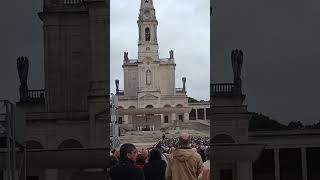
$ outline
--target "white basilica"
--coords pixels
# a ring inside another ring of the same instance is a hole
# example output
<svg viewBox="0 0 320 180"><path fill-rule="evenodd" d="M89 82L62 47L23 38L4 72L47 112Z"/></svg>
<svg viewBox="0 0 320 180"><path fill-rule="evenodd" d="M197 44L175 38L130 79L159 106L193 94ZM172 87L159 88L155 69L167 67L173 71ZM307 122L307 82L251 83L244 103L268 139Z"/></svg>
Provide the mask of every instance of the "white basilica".
<svg viewBox="0 0 320 180"><path fill-rule="evenodd" d="M189 114L192 108L188 105L188 99L186 89L186 77L182 77L182 88L175 88L175 69L176 65L173 50L171 50L166 58L160 58L158 53L157 28L158 24L152 0L142 0L141 3L139 17L137 21L139 30L138 51L138 59L129 59L128 52L124 52L123 66L124 78L123 87L124 85L124 90L119 90L119 80L116 80L116 94L118 97L118 107L120 116L119 121L120 124L128 124L128 128L132 130L154 130L161 127L161 126L170 125L177 122L189 122Z"/></svg>

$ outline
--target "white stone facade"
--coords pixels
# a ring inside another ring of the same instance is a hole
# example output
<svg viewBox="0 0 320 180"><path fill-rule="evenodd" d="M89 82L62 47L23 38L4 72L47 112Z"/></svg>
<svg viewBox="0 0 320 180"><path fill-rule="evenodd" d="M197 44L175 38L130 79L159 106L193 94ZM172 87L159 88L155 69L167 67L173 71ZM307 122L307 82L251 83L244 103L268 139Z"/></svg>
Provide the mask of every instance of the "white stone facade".
<svg viewBox="0 0 320 180"><path fill-rule="evenodd" d="M124 90L118 90L118 85L116 81L117 90L117 94L119 98L118 104L119 108L127 109L132 108L140 109L149 108L160 108L169 107L176 108L189 107L185 86L186 78L182 78L182 84L183 88L175 88L175 66L176 66L174 58L173 51L169 52L170 56L169 58L159 58L158 52L157 31L157 27L158 23L153 5L153 1L141 1L140 12L138 22L139 33L138 50L138 59L130 59L127 52L124 53L123 67L124 77ZM164 116L168 115L170 123L171 122L180 116L174 113L167 114L164 110L161 114L161 121L164 122ZM182 120L184 122L189 120L189 114L191 109L190 109L181 114ZM124 124L128 124L131 118L127 115L123 115Z"/></svg>

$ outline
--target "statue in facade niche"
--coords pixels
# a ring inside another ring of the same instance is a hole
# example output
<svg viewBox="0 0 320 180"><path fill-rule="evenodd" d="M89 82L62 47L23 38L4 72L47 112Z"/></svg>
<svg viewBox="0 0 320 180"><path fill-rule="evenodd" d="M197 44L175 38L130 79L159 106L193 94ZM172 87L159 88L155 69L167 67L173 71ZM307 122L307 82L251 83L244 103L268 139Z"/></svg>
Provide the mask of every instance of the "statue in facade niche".
<svg viewBox="0 0 320 180"><path fill-rule="evenodd" d="M18 57L17 62L17 68L19 76L20 84L19 90L20 92L20 101L26 101L28 97L28 88L27 83L28 77L29 61L27 57Z"/></svg>
<svg viewBox="0 0 320 180"><path fill-rule="evenodd" d="M170 57L170 59L174 59L174 54L173 50L171 50L169 51Z"/></svg>

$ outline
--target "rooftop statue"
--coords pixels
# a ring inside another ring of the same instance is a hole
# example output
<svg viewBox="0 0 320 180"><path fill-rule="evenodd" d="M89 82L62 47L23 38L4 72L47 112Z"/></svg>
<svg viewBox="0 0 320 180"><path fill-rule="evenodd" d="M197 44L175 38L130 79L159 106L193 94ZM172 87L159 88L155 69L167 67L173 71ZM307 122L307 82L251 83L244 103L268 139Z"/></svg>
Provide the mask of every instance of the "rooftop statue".
<svg viewBox="0 0 320 180"><path fill-rule="evenodd" d="M19 76L20 84L19 90L20 92L20 101L26 101L28 97L28 89L27 82L28 76L29 62L27 57L19 57L17 60L17 67Z"/></svg>
<svg viewBox="0 0 320 180"><path fill-rule="evenodd" d="M173 50L171 50L169 51L170 57L170 59L174 59L174 54Z"/></svg>
<svg viewBox="0 0 320 180"><path fill-rule="evenodd" d="M234 83L236 87L236 93L240 93L241 95L241 73L243 61L243 52L240 50L232 50L231 55L232 64L234 79Z"/></svg>
<svg viewBox="0 0 320 180"><path fill-rule="evenodd" d="M124 52L124 61L129 61L128 54L128 52Z"/></svg>
<svg viewBox="0 0 320 180"><path fill-rule="evenodd" d="M27 84L28 72L29 66L29 62L27 57L19 57L17 60L17 67L19 75L20 83L23 84Z"/></svg>
<svg viewBox="0 0 320 180"><path fill-rule="evenodd" d="M237 82L237 80L241 79L241 73L243 61L243 52L240 50L233 50L231 54L232 65L234 78L234 82Z"/></svg>
<svg viewBox="0 0 320 180"><path fill-rule="evenodd" d="M120 93L119 92L119 80L117 79L115 80L116 88L116 94Z"/></svg>

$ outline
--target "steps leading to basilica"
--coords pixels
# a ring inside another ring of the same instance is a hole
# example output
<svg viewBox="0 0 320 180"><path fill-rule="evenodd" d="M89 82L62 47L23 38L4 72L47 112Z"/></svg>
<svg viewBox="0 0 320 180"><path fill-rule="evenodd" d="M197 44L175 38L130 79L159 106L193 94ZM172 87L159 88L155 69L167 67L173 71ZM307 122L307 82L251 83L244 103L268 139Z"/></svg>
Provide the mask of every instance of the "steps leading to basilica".
<svg viewBox="0 0 320 180"><path fill-rule="evenodd" d="M210 132L210 126L208 122L200 122L198 121L194 122L190 121L192 122L183 123L179 123L179 130L173 130L173 127L167 130L165 133L161 131L128 131L123 133L119 138L122 144L125 143L131 143L144 146L151 146L161 140L163 133L167 138L171 138L176 137L179 135L180 131L187 131L190 135L195 136L209 136Z"/></svg>
<svg viewBox="0 0 320 180"><path fill-rule="evenodd" d="M190 122L179 123L179 125L181 130L183 129L192 130L204 133L209 135L210 133L210 126L209 122L205 121L188 121Z"/></svg>

